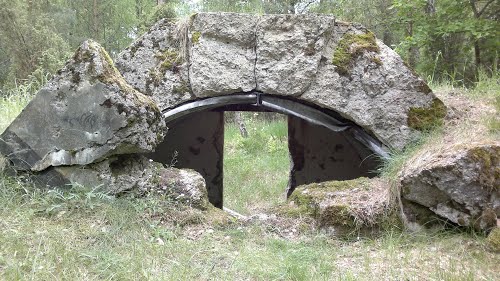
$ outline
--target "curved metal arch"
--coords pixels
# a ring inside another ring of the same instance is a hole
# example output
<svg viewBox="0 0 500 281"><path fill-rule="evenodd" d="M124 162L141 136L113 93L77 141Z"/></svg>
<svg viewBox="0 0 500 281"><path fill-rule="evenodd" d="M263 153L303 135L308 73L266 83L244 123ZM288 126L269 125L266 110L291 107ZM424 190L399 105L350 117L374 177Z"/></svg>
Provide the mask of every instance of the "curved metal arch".
<svg viewBox="0 0 500 281"><path fill-rule="evenodd" d="M385 159L389 158L389 154L383 144L368 134L360 127L356 125L343 122L313 107L291 100L275 96L262 95L256 92L252 92L247 94L238 94L214 97L190 102L179 106L173 109L162 111L163 117L167 123L174 120L191 113L218 108L223 106L238 105L252 105L259 106L265 109L280 113L294 116L305 120L313 124L325 127L335 132L341 132L347 130L352 133L353 137L378 155Z"/></svg>

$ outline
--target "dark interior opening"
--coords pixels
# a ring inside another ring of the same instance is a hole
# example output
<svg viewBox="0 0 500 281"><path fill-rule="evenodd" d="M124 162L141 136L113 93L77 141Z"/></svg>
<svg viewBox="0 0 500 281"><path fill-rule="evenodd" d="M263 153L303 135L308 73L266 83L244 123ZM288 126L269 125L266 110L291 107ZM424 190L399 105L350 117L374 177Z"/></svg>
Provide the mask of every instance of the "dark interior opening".
<svg viewBox="0 0 500 281"><path fill-rule="evenodd" d="M327 127L315 124L293 115L288 115L288 148L291 161L287 193L288 197L298 185L333 180L345 180L363 177L373 177L377 175L377 169L380 165L380 157L371 149L356 138L353 130L334 131ZM253 104L238 104L236 105L224 105L199 111L190 112L168 122L169 130L163 142L157 147L155 152L148 155L152 160L169 165L174 162L176 168L189 168L197 171L205 178L210 202L219 209L223 207L224 116L224 111L269 111Z"/></svg>

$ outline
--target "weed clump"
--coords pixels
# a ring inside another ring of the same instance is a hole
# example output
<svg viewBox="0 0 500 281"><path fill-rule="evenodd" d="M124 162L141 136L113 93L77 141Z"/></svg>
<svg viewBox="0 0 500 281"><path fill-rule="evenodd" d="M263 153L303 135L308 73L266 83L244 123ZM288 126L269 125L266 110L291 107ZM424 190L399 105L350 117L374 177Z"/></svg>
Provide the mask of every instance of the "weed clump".
<svg viewBox="0 0 500 281"><path fill-rule="evenodd" d="M337 46L332 57L332 64L337 66L338 72L343 75L349 75L350 71L351 65L354 60L365 52L374 52L379 53L380 49L377 44L374 34L370 32L359 34L345 34L340 41ZM379 66L382 62L378 58L371 59Z"/></svg>

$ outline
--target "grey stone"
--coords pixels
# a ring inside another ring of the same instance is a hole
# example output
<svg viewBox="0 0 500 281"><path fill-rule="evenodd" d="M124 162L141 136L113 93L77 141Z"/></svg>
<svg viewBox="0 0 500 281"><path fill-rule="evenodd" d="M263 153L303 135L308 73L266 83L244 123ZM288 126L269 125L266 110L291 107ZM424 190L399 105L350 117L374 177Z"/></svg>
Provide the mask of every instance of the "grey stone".
<svg viewBox="0 0 500 281"><path fill-rule="evenodd" d="M165 195L174 200L201 209L205 209L209 206L205 182L204 178L199 173L188 169L166 168L161 164L139 155L122 155L111 157L101 162L83 166L75 166L57 167L56 171L68 180L68 184L75 184L93 187L98 187L105 192L114 195L126 192L132 192L139 196L152 195Z"/></svg>
<svg viewBox="0 0 500 281"><path fill-rule="evenodd" d="M167 191L169 196L174 200L200 209L207 209L209 205L208 197L205 180L198 172L188 169L166 168L160 172L160 186Z"/></svg>
<svg viewBox="0 0 500 281"><path fill-rule="evenodd" d="M257 59L255 67L255 74L257 82L257 90L268 94L297 96L304 93L316 76L322 54L323 49L330 38L334 28L334 17L315 15L264 15L259 22L257 30Z"/></svg>
<svg viewBox="0 0 500 281"><path fill-rule="evenodd" d="M259 17L252 15L228 13L224 14L216 13L202 13L195 16L190 34L192 43L190 59L190 81L194 94L198 97L204 97L250 91L256 88L254 71L256 55L255 50L255 30Z"/></svg>
<svg viewBox="0 0 500 281"><path fill-rule="evenodd" d="M80 47L74 56L36 96L0 137L0 152L13 162L16 168L22 170L41 171L51 166L72 165L84 165L100 161L110 156L118 154L141 153L153 150L157 143L161 141L166 130L165 124L160 117L160 111L153 101L130 87L123 79L102 47L92 41L86 41Z"/></svg>
<svg viewBox="0 0 500 281"><path fill-rule="evenodd" d="M189 66L183 50L180 45L180 33L178 24L167 19L162 19L157 23L146 33L139 38L130 46L120 53L116 59L116 66L122 74L125 80L137 90L152 98L161 111L173 107L178 104L194 98L191 91L188 73Z"/></svg>
<svg viewBox="0 0 500 281"><path fill-rule="evenodd" d="M472 143L470 144L456 144L448 147L443 151L436 152L424 151L410 160L400 175L402 198L427 208L434 213L459 225L474 227L481 230L487 230L495 226L500 215L500 143ZM414 217L409 207L410 217Z"/></svg>

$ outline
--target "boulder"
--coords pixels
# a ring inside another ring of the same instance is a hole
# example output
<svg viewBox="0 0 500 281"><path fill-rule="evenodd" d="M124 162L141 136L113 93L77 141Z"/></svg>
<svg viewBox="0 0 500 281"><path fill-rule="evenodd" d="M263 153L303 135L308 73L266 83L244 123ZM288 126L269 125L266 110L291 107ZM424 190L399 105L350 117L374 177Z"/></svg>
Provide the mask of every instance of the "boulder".
<svg viewBox="0 0 500 281"><path fill-rule="evenodd" d="M169 167L165 167L161 164L153 161L141 155L121 155L111 157L101 162L83 166L68 166L55 168L55 170L71 183L86 186L96 186L107 193L115 195L126 193L132 193L138 196L157 195L165 195L172 200L201 209L209 208L208 197L204 178L198 173L193 170L187 169L180 169Z"/></svg>
<svg viewBox="0 0 500 281"><path fill-rule="evenodd" d="M407 162L400 175L401 193L404 202L410 202L411 204L406 203L404 210L409 220L424 223L428 217L425 213L430 211L434 214L461 226L465 226L487 231L497 225L497 220L500 215L500 147L498 142L491 143L464 143L451 145L439 151L423 151ZM416 212L417 208L423 212Z"/></svg>
<svg viewBox="0 0 500 281"><path fill-rule="evenodd" d="M10 160L16 170L39 172L51 167L74 165L85 165L101 161L114 155L150 152L163 138L166 128L158 108L152 100L130 87L123 79L104 49L95 42L89 40L83 43L69 62L37 94L23 111L2 134L0 138L0 153Z"/></svg>
<svg viewBox="0 0 500 281"><path fill-rule="evenodd" d="M283 208L282 213L295 216L309 215L315 219L318 227L327 230L330 234L341 236L361 232L366 234L375 232L383 227L389 226L389 224L398 225L399 221L395 215L394 209L394 205L391 200L390 184L385 180L378 178L369 179L367 178L359 178L354 180L338 181L331 181L304 185L297 187L290 197L288 205Z"/></svg>

